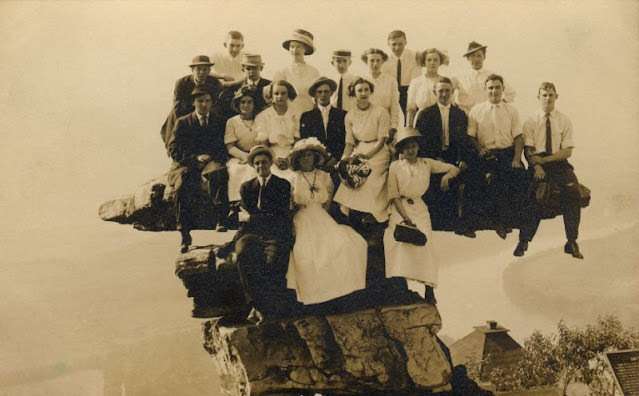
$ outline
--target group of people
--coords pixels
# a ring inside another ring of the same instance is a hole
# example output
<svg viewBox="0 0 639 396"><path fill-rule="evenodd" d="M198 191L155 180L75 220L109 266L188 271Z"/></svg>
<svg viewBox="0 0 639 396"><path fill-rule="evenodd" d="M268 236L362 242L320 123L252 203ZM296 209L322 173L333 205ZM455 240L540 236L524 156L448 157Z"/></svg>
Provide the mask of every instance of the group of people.
<svg viewBox="0 0 639 396"><path fill-rule="evenodd" d="M291 55L291 65L275 72L273 82L260 76L264 65L260 55L242 53L244 38L238 31L229 32L224 43L229 53L212 58L197 55L190 65L193 73L176 81L173 107L161 131L172 163L168 180L176 189L177 226L182 235L181 252L187 252L191 243L190 230L198 226L196 196L203 191L212 200L217 231L230 228L234 203L238 201L240 226L229 249L234 250L247 295L261 309L273 288L294 290L298 302L317 305L366 287L367 243L357 224L387 225L383 237L386 277L404 277L412 289L427 296L437 284L437 263L431 240L432 228L428 204L452 210L456 233L473 238L480 228L474 219L483 216L503 239L513 227L521 229L514 256L523 256L541 221L528 194L531 184L547 179L560 187L565 208L563 213L567 239L564 251L576 258L582 258L577 242L580 213L578 182L568 159L574 146L571 121L556 109L557 87L545 81L539 88L540 111L522 125L517 109L511 104L516 95L501 76L483 69L487 46L472 41L464 55L472 68L456 78L439 75L439 66L450 62L447 53L434 47L419 53L406 48L406 34L395 30L388 35L389 54L378 48L367 49L360 58L368 67L368 74L359 77L348 73L352 52L342 49L334 51L331 62L337 73L335 80L322 76L304 60L315 51L313 34L297 28L282 45ZM429 242L423 245L396 241L395 228L402 226L419 229ZM525 170L522 153L530 169ZM460 205L464 199L472 204Z"/></svg>

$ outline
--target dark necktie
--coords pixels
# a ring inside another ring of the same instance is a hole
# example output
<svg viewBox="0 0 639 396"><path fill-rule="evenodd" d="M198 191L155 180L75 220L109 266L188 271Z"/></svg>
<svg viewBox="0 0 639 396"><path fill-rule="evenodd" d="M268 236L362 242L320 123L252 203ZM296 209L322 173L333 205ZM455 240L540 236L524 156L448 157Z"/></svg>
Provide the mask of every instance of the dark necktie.
<svg viewBox="0 0 639 396"><path fill-rule="evenodd" d="M260 209L262 208L262 194L264 187L265 189L266 179L264 178L260 178L261 181L259 190L258 195L258 197L257 208Z"/></svg>
<svg viewBox="0 0 639 396"><path fill-rule="evenodd" d="M552 136L550 118L550 114L546 112L546 141L545 150L546 154L551 155L552 153Z"/></svg>
<svg viewBox="0 0 639 396"><path fill-rule="evenodd" d="M202 117L202 126L205 127L208 125L208 115L206 115Z"/></svg>
<svg viewBox="0 0 639 396"><path fill-rule="evenodd" d="M338 89L337 108L341 110L343 109L343 96L342 98L343 92L343 77L340 77Z"/></svg>
<svg viewBox="0 0 639 396"><path fill-rule="evenodd" d="M401 61L402 60L398 59L397 64L397 78L398 88L401 87L401 82L402 72L401 65Z"/></svg>

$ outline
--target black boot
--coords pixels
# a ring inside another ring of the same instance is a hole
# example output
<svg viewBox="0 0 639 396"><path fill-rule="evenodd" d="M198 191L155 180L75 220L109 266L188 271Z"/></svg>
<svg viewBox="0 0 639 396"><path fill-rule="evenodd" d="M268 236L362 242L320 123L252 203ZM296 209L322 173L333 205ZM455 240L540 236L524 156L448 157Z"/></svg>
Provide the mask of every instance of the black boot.
<svg viewBox="0 0 639 396"><path fill-rule="evenodd" d="M190 235L190 231L188 230L180 230L181 236L181 241L180 252L182 253L186 253L189 249L189 248L192 243L192 239Z"/></svg>

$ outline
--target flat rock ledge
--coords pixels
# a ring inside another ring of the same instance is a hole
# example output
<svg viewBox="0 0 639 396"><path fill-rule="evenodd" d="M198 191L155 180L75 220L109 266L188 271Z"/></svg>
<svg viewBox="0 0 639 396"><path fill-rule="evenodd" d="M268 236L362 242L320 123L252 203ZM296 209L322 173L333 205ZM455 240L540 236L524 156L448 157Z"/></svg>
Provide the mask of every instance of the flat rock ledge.
<svg viewBox="0 0 639 396"><path fill-rule="evenodd" d="M224 327L217 318L203 324L204 347L216 360L220 374L222 391L229 396L288 394L357 395L424 395L451 391L451 366L435 335L441 327L441 319L436 307L426 303L383 307L335 315L299 317L236 327Z"/></svg>

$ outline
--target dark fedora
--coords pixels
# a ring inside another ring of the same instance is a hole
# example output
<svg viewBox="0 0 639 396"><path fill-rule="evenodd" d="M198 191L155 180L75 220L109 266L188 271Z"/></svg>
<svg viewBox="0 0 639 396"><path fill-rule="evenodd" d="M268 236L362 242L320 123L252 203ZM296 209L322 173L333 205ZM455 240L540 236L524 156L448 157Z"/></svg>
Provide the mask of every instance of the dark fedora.
<svg viewBox="0 0 639 396"><path fill-rule="evenodd" d="M213 98L213 95L210 90L205 87L207 86L201 86L203 87L196 86L192 92L191 93L191 97L194 98L207 94L211 95Z"/></svg>
<svg viewBox="0 0 639 396"><path fill-rule="evenodd" d="M484 50L488 47L475 41L473 41L468 44L468 48L466 53L462 56L466 57L475 52L479 50Z"/></svg>
<svg viewBox="0 0 639 396"><path fill-rule="evenodd" d="M210 61L209 57L205 55L198 55L193 58L191 63L188 67L202 66L206 66L210 67L214 65L214 63Z"/></svg>
<svg viewBox="0 0 639 396"><path fill-rule="evenodd" d="M324 84L328 84L331 90L331 92L335 92L337 88L337 83L333 80L323 76L319 76L313 81L308 90L309 95L313 97L315 96L315 92L318 87Z"/></svg>

